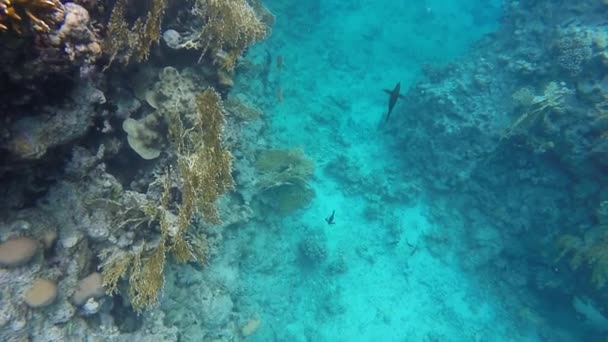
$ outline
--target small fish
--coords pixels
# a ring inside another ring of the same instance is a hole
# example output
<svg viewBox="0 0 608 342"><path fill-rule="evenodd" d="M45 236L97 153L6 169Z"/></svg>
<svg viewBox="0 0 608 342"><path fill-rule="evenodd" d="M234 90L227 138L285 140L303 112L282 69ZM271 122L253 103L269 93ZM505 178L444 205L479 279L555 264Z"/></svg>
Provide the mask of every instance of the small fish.
<svg viewBox="0 0 608 342"><path fill-rule="evenodd" d="M325 217L325 222L326 220L327 224L331 225L335 224L334 220L335 214L335 210L333 210L330 216L326 218Z"/></svg>
<svg viewBox="0 0 608 342"><path fill-rule="evenodd" d="M384 92L388 93L389 95L388 111L387 115L385 119L385 124L389 119L393 109L396 103L399 98L404 99L404 96L400 94L400 82L398 82L394 88L393 89L393 90L384 89Z"/></svg>
<svg viewBox="0 0 608 342"><path fill-rule="evenodd" d="M283 90L281 86L279 85L277 89L277 99L279 103L282 103L283 101Z"/></svg>
<svg viewBox="0 0 608 342"><path fill-rule="evenodd" d="M278 55L276 61L277 68L280 72L282 70L283 66L283 57L280 55Z"/></svg>

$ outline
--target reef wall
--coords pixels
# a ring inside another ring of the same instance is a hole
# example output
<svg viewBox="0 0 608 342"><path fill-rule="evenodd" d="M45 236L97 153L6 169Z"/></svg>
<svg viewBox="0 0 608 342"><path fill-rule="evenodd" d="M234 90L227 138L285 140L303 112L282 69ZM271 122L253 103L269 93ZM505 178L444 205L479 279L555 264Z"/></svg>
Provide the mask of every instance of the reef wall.
<svg viewBox="0 0 608 342"><path fill-rule="evenodd" d="M603 316L594 314L605 310L605 287L607 276L606 231L606 116L608 108L608 32L603 15L608 8L604 1L564 2L538 1L506 2L500 29L476 44L471 53L445 66L424 68L424 80L409 89L397 123L389 130L396 138L388 141L403 161L402 177L423 179L426 188L464 218L468 230L464 232L466 244L460 246L459 256L464 267L488 278L501 275L494 284L504 283L504 296L515 287L537 295L520 299L535 302L542 297L559 310L575 308L588 322ZM430 237L438 254L446 237ZM447 213L437 221L447 222L451 219Z"/></svg>

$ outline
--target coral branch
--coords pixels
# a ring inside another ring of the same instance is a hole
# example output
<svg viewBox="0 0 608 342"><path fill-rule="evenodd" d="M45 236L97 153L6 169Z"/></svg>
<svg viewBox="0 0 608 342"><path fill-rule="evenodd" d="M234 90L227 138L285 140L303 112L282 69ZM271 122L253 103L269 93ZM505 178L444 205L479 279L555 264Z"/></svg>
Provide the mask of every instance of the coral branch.
<svg viewBox="0 0 608 342"><path fill-rule="evenodd" d="M103 48L110 56L110 63L120 54L122 54L124 63L127 64L132 56L138 63L147 60L149 56L150 47L159 41L162 18L164 14L167 4L167 0L152 0L150 9L146 15L145 23L140 16L130 28L125 19L128 0L118 0L113 9L108 25L107 33Z"/></svg>

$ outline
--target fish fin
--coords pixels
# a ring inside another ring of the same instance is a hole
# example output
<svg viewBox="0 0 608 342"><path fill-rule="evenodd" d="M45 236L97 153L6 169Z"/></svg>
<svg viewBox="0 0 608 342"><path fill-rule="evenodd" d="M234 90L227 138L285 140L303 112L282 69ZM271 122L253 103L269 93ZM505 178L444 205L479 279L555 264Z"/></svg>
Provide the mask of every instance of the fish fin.
<svg viewBox="0 0 608 342"><path fill-rule="evenodd" d="M406 97L405 96L400 94L399 97L401 99L406 99Z"/></svg>
<svg viewBox="0 0 608 342"><path fill-rule="evenodd" d="M383 90L384 92L390 95L391 93L392 95L392 90L384 89Z"/></svg>
<svg viewBox="0 0 608 342"><path fill-rule="evenodd" d="M392 112L392 108L391 110L389 110L387 114L384 122L387 123L389 119Z"/></svg>

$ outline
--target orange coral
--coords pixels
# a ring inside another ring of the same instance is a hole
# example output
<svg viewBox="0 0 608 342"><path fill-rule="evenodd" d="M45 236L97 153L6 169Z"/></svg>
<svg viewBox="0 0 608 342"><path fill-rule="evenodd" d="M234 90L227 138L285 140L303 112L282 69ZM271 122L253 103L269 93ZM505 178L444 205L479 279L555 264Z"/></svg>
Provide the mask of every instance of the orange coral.
<svg viewBox="0 0 608 342"><path fill-rule="evenodd" d="M0 31L8 31L10 28L20 34L23 32L24 18L29 19L34 30L45 33L50 31L50 25L56 21L54 14L63 13L63 7L60 1L56 0L0 0Z"/></svg>

